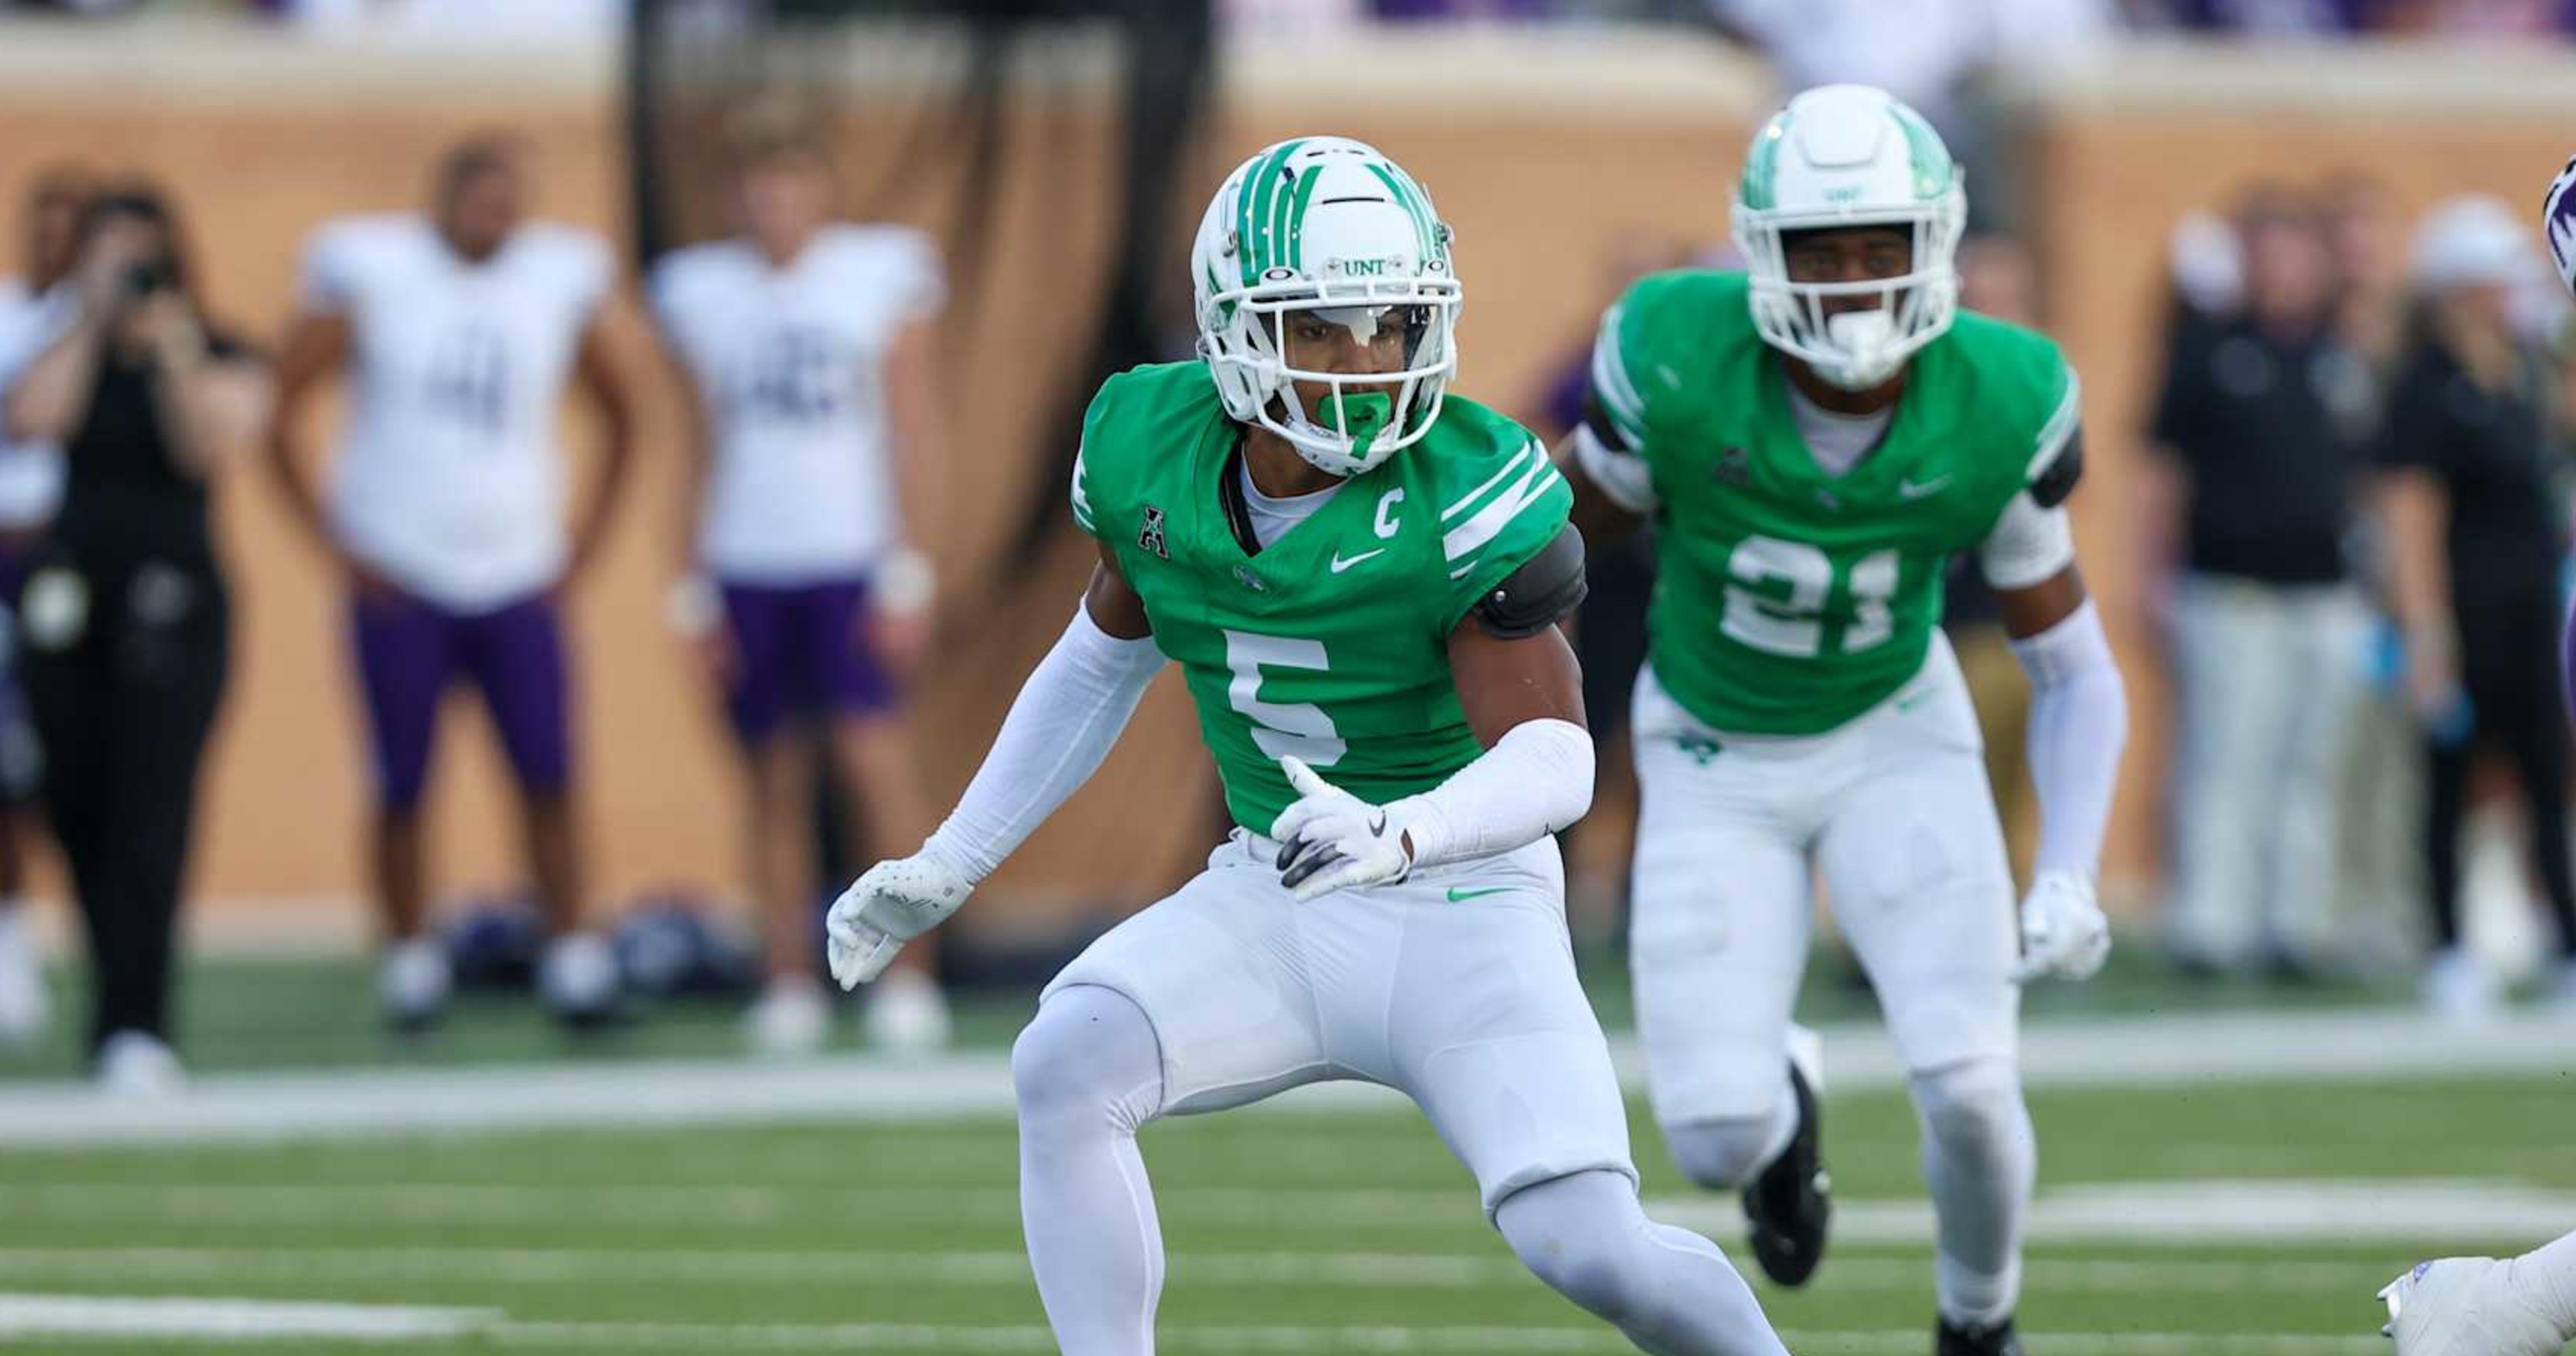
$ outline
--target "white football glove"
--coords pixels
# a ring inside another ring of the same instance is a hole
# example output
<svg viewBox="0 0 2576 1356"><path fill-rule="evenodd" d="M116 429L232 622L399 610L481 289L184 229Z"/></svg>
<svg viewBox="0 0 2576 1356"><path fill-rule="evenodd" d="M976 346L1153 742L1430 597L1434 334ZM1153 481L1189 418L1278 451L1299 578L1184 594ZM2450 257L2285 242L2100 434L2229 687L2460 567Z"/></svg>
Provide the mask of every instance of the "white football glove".
<svg viewBox="0 0 2576 1356"><path fill-rule="evenodd" d="M2079 981L2089 979L2102 968L2112 945L2107 919L2095 902L2092 881L2077 873L2064 871L2041 872L2021 908L2023 954L2015 980L2023 982L2051 975Z"/></svg>
<svg viewBox="0 0 2576 1356"><path fill-rule="evenodd" d="M1281 845L1276 863L1283 882L1301 902L1338 890L1403 881L1413 867L1412 855L1405 845L1403 821L1386 807L1374 806L1325 781L1295 755L1279 760L1292 788L1300 797L1275 820L1270 836Z"/></svg>
<svg viewBox="0 0 2576 1356"><path fill-rule="evenodd" d="M827 956L831 974L845 991L876 978L889 965L905 943L941 924L961 907L973 888L972 882L934 854L925 851L903 859L881 861L861 875L833 904L827 914Z"/></svg>

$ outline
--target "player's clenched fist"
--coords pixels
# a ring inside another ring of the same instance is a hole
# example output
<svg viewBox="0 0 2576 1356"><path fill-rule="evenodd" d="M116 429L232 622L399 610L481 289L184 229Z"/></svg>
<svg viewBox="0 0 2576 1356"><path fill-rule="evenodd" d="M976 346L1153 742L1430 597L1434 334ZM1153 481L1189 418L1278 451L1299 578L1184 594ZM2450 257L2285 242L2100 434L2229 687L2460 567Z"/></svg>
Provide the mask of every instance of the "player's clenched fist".
<svg viewBox="0 0 2576 1356"><path fill-rule="evenodd" d="M2039 874L2022 908L2023 957L2018 977L2024 981L2050 975L2081 981L2090 978L2102 968L2112 945L2107 920L2095 901L2092 884L2083 876L2072 872L2052 871Z"/></svg>
<svg viewBox="0 0 2576 1356"><path fill-rule="evenodd" d="M906 858L880 862L861 875L834 903L827 914L828 964L834 979L846 990L878 977L907 942L936 927L963 906L973 884L938 857L927 851Z"/></svg>
<svg viewBox="0 0 2576 1356"><path fill-rule="evenodd" d="M1410 872L1414 860L1404 841L1404 825L1385 807L1370 805L1349 792L1327 783L1299 758L1286 755L1280 763L1298 797L1274 823L1271 836L1281 844L1277 863L1284 883L1299 900L1310 900L1336 890L1401 881Z"/></svg>

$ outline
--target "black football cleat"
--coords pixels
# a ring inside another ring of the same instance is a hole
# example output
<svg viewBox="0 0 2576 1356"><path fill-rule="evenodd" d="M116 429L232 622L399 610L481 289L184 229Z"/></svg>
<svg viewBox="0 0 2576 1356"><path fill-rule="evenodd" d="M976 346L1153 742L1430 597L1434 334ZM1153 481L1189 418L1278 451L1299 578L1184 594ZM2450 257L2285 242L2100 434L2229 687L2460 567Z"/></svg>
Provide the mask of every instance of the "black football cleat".
<svg viewBox="0 0 2576 1356"><path fill-rule="evenodd" d="M1816 1064L1813 1034L1793 1029L1789 1072L1799 1123L1788 1148L1743 1191L1742 1206L1749 1223L1749 1244L1766 1277L1779 1286L1793 1288L1806 1284L1820 1264L1827 1239L1830 1211L1830 1178L1821 1160L1819 1107L1810 1070Z"/></svg>
<svg viewBox="0 0 2576 1356"><path fill-rule="evenodd" d="M1956 1325L1945 1318L1938 1322L1935 1356L2024 1356L2024 1349L2018 1338L2012 1319L2008 1318L1993 1326Z"/></svg>

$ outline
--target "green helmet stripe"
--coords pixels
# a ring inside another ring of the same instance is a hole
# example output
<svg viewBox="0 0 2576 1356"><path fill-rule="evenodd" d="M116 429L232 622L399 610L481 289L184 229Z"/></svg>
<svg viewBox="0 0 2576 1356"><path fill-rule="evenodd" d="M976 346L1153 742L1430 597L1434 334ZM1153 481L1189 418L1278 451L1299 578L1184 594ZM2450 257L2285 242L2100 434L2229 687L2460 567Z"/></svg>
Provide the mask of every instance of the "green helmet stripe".
<svg viewBox="0 0 2576 1356"><path fill-rule="evenodd" d="M1372 163L1367 167L1387 188L1398 204L1406 210L1412 219L1416 230L1418 249L1422 258L1431 258L1431 234L1426 223L1426 215L1419 205L1417 195L1409 189L1407 184L1391 166L1379 163Z"/></svg>
<svg viewBox="0 0 2576 1356"><path fill-rule="evenodd" d="M1277 186L1282 167L1303 144L1302 140L1285 142L1253 167L1239 206L1239 233L1243 284L1251 287L1261 273L1275 262L1279 241L1275 230Z"/></svg>
<svg viewBox="0 0 2576 1356"><path fill-rule="evenodd" d="M1428 196L1408 173L1398 166L1393 170L1407 191L1406 201L1414 216L1422 240L1420 258L1426 261L1439 255L1442 251L1438 223L1432 211Z"/></svg>
<svg viewBox="0 0 2576 1356"><path fill-rule="evenodd" d="M1785 137L1789 119L1785 112L1773 119L1753 143L1741 180L1740 197L1745 208L1758 211L1771 209L1776 203L1775 184L1778 146Z"/></svg>
<svg viewBox="0 0 2576 1356"><path fill-rule="evenodd" d="M1890 102L1889 111L1907 138L1915 195L1924 199L1937 197L1949 187L1954 173L1953 162L1936 132L1909 108L1902 104Z"/></svg>
<svg viewBox="0 0 2576 1356"><path fill-rule="evenodd" d="M1319 167L1312 167L1297 179L1292 197L1286 206L1286 253L1288 266L1303 271L1302 233L1308 207L1316 187L1322 177Z"/></svg>

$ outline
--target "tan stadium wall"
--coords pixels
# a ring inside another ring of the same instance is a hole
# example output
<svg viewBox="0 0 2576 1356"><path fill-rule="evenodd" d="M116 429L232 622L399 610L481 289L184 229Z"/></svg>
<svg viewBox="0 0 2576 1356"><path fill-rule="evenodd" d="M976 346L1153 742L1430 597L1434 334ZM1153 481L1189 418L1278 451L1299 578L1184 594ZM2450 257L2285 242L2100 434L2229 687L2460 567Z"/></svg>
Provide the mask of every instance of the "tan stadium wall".
<svg viewBox="0 0 2576 1356"><path fill-rule="evenodd" d="M2536 89L2576 89L2576 62L2531 61L2504 77L2418 54L2225 54L2147 49L2028 96L2039 113L2029 152L2046 187L2033 215L2056 330L2085 374L2094 472L2077 504L2085 559L2131 669L2137 726L2107 873L2136 897L2154 880L2164 704L2136 588L2134 519L2123 511L2140 449L2132 432L2153 380L2161 245L2170 221L2250 176L2359 164L2387 177L2410 201L2473 187L2528 200L2576 138ZM1642 233L1715 240L1725 232L1725 187L1769 90L1745 58L1692 36L1479 36L1461 42L1414 36L1271 64L1235 60L1194 184L1266 140L1318 125L1375 141L1412 167L1460 230L1465 391L1517 413L1592 327L1611 253ZM625 167L607 50L463 56L409 47L300 45L271 35L148 27L0 33L0 193L12 204L34 168L63 158L152 173L185 205L216 310L258 337L273 338L291 308L297 242L327 216L413 204L438 149L464 131L503 125L529 134L539 151L544 213L625 236ZM962 785L1022 675L1060 628L1086 567L1069 531L1030 574L980 590L1049 436L1047 400L1089 336L1108 243L1107 201L1117 155L1097 98L1075 83L1015 107L994 242L971 301L949 320L950 512L927 542L952 584L951 641L918 712L925 776L941 805ZM239 665L211 774L195 888L218 925L322 917L358 931L365 768L336 597L255 467L222 491L223 536L241 598ZM740 849L732 770L712 705L660 621L675 515L669 409L656 404L635 490L602 571L572 599L594 881L604 901L667 881L727 890ZM1178 684L1167 676L1104 773L994 881L971 923L980 930L1054 929L1090 900L1144 901L1185 874L1207 843L1215 791ZM501 769L477 718L457 724L440 751L435 798L442 886L503 882L516 876ZM843 100L842 168L853 183L875 183L919 92ZM890 214L942 226L945 185L885 203ZM571 443L586 466L589 434L576 420Z"/></svg>

